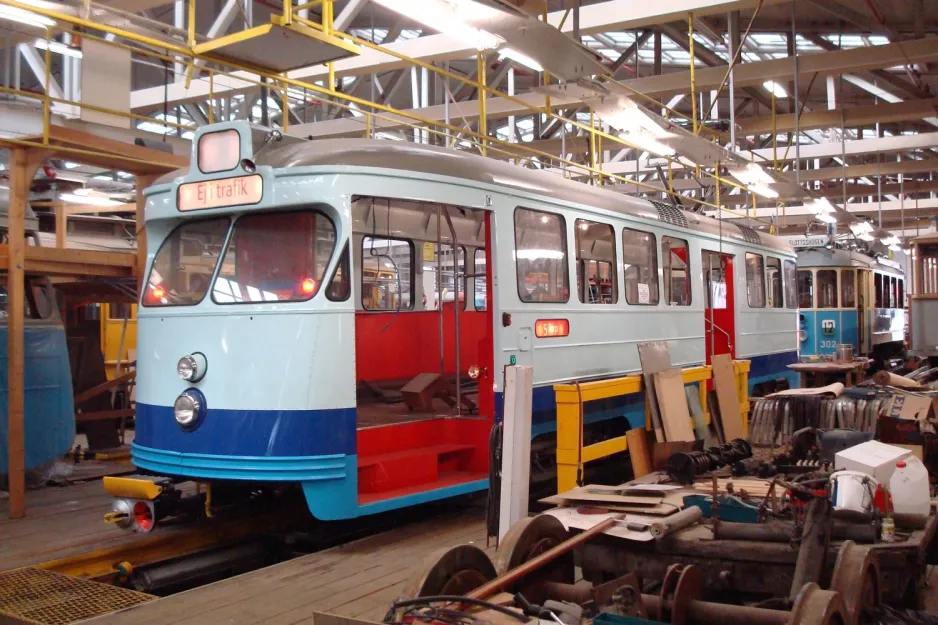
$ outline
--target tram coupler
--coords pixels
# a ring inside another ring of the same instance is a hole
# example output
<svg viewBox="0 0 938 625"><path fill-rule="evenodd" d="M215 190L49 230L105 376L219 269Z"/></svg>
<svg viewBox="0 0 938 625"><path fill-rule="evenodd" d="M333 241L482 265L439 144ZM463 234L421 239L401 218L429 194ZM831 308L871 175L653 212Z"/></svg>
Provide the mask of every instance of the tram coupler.
<svg viewBox="0 0 938 625"><path fill-rule="evenodd" d="M122 528L140 532L151 532L158 522L170 517L190 516L197 517L201 515L204 508L205 496L199 492L187 495L180 491L172 479L158 476L133 475L120 477L108 476L103 478L104 489L114 498L111 511L105 515L105 522L115 524Z"/></svg>

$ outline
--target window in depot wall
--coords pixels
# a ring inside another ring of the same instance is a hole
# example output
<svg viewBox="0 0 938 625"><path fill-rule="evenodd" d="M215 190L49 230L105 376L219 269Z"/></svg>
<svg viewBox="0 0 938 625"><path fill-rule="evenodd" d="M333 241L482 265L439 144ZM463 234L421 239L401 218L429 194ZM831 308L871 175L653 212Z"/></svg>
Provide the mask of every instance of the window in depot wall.
<svg viewBox="0 0 938 625"><path fill-rule="evenodd" d="M814 291L813 274L811 270L797 270L798 284L798 308L809 309L814 308Z"/></svg>
<svg viewBox="0 0 938 625"><path fill-rule="evenodd" d="M435 242L425 242L420 245L423 293L423 310L439 310L439 303L441 299L444 304L454 302L456 298L457 284L459 288L459 298L462 303L461 309L466 310L466 294L462 291L465 287L464 281L458 278L457 271L460 277L465 274L465 247L458 246L456 252L456 262L454 266L453 247L447 243L442 244L442 253ZM438 283L441 276L442 281L442 289ZM438 276L438 264L440 271Z"/></svg>
<svg viewBox="0 0 938 625"><path fill-rule="evenodd" d="M230 221L228 216L210 219L185 222L174 229L163 242L155 256L142 299L143 306L188 306L198 304L206 294L229 229Z"/></svg>
<svg viewBox="0 0 938 625"><path fill-rule="evenodd" d="M817 273L817 309L838 308L838 279L837 270L832 269L828 270L818 270Z"/></svg>
<svg viewBox="0 0 938 625"><path fill-rule="evenodd" d="M365 236L362 240L362 305L365 310L374 311L388 311L411 310L413 306L415 250L413 241L402 239Z"/></svg>
<svg viewBox="0 0 938 625"><path fill-rule="evenodd" d="M566 303L569 299L569 288L566 231L565 220L561 215L518 207L514 214L517 279L517 288L521 301L535 303Z"/></svg>
<svg viewBox="0 0 938 625"><path fill-rule="evenodd" d="M752 308L762 308L766 306L764 260L762 255L751 253L745 253L748 304Z"/></svg>
<svg viewBox="0 0 938 625"><path fill-rule="evenodd" d="M487 304L487 288L486 265L486 258L485 249L477 248L474 252L474 265L473 272L476 276L473 281L474 283L474 303L476 311L485 311Z"/></svg>
<svg viewBox="0 0 938 625"><path fill-rule="evenodd" d="M577 249L577 285L580 302L592 304L614 304L618 301L615 244L615 233L611 225L577 218L575 225L575 234Z"/></svg>
<svg viewBox="0 0 938 625"><path fill-rule="evenodd" d="M663 236L661 245L662 251L665 294L666 301L669 305L682 306L689 306L691 302L691 290L689 252L689 248L686 240L668 236Z"/></svg>
<svg viewBox="0 0 938 625"><path fill-rule="evenodd" d="M768 306L772 308L784 308L783 295L783 285L781 265L781 260L774 257L767 257L766 262L766 273Z"/></svg>
<svg viewBox="0 0 938 625"><path fill-rule="evenodd" d="M841 272L841 306L844 308L852 308L856 307L856 271L852 269L843 269Z"/></svg>
<svg viewBox="0 0 938 625"><path fill-rule="evenodd" d="M784 284L786 303L788 309L796 309L799 307L798 294L798 279L795 261L785 260L783 265L784 267Z"/></svg>
<svg viewBox="0 0 938 625"><path fill-rule="evenodd" d="M625 291L626 302L630 305L658 305L659 301L658 265L656 238L654 234L628 228L623 228L623 260Z"/></svg>
<svg viewBox="0 0 938 625"><path fill-rule="evenodd" d="M235 222L230 240L213 288L212 297L215 302L222 305L268 302L295 302L309 300L318 293L336 245L336 232L332 221L322 213L307 210L275 213L258 213L243 216Z"/></svg>

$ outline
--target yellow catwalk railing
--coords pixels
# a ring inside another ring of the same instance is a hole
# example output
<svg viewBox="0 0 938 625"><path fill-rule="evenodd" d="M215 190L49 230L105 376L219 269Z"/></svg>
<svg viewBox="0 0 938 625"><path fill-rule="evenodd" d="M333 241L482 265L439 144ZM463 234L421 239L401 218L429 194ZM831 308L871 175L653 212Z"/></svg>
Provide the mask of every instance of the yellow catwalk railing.
<svg viewBox="0 0 938 625"><path fill-rule="evenodd" d="M594 461L628 449L625 435L584 446L582 420L588 402L615 398L644 392L644 383L641 374L634 374L625 377L584 383L560 384L554 386L557 409L557 471L558 493L574 488L585 463ZM706 422L711 422L707 401L707 381L712 380L712 369L709 365L682 369L684 386L697 384L700 401ZM750 360L736 360L734 364L741 412L747 427L749 408L748 383ZM646 408L646 429L651 426Z"/></svg>

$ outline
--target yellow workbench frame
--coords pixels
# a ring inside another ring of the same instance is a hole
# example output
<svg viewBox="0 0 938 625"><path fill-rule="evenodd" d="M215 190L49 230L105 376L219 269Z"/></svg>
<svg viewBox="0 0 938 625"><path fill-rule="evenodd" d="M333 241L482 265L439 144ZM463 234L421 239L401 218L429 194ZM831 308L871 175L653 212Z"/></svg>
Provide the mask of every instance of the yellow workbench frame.
<svg viewBox="0 0 938 625"><path fill-rule="evenodd" d="M633 374L625 377L590 382L558 384L554 385L557 419L557 445L556 452L558 493L576 488L578 476L582 474L583 464L628 450L626 435L583 446L582 416L586 402L613 398L645 392L642 374ZM708 409L706 382L712 379L712 369L709 365L682 369L684 385L697 384L706 423L710 424L710 413ZM741 412L747 430L750 405L748 393L748 380L751 362L747 360L736 360L734 364ZM646 429L651 429L650 418L646 403Z"/></svg>

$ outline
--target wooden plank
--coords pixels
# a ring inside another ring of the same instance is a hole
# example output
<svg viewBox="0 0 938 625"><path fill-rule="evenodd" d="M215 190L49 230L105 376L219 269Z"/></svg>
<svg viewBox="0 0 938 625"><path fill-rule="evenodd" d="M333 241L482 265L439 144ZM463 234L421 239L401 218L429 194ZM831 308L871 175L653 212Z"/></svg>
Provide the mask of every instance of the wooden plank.
<svg viewBox="0 0 938 625"><path fill-rule="evenodd" d="M654 374L655 390L667 441L674 442L694 441L695 437L684 388L682 372L678 369L673 368Z"/></svg>
<svg viewBox="0 0 938 625"><path fill-rule="evenodd" d="M134 252L103 252L91 250L64 249L27 246L25 250L25 271L29 273L40 273L56 276L131 277L135 274L136 260ZM5 269L10 266L10 250L8 244L0 244L0 268Z"/></svg>
<svg viewBox="0 0 938 625"><path fill-rule="evenodd" d="M67 247L67 213L65 207L65 203L61 202L54 202L55 222L55 235L56 247L63 249Z"/></svg>
<svg viewBox="0 0 938 625"><path fill-rule="evenodd" d="M114 387L128 383L136 377L136 371L132 370L113 379L93 387L76 395L73 401L76 406L91 398L96 396Z"/></svg>
<svg viewBox="0 0 938 625"><path fill-rule="evenodd" d="M9 252L7 318L8 333L7 356L8 378L7 412L8 426L8 467L10 507L9 512L11 518L22 518L25 514L25 450L24 417L24 360L25 228L25 210L29 192L28 151L18 148L11 151L12 168L8 212L8 226Z"/></svg>
<svg viewBox="0 0 938 625"><path fill-rule="evenodd" d="M128 409L109 410L89 412L80 412L75 415L76 422L82 423L87 422L104 420L129 418L135 416L135 410L132 408Z"/></svg>
<svg viewBox="0 0 938 625"><path fill-rule="evenodd" d="M645 385L645 392L646 402L651 418L656 440L658 443L666 441L654 387L654 374L667 369L671 367L669 354L666 343L660 342L640 343L637 348L642 368Z"/></svg>
<svg viewBox="0 0 938 625"><path fill-rule="evenodd" d="M714 384L717 394L721 424L723 429L724 440L728 442L738 438L746 438L746 433L742 418L737 388L735 371L732 358L729 354L718 354L713 357L712 362Z"/></svg>
<svg viewBox="0 0 938 625"><path fill-rule="evenodd" d="M648 434L644 427L630 430L626 433L627 447L630 455L630 459L634 478L642 477L652 472L652 463L648 440Z"/></svg>

